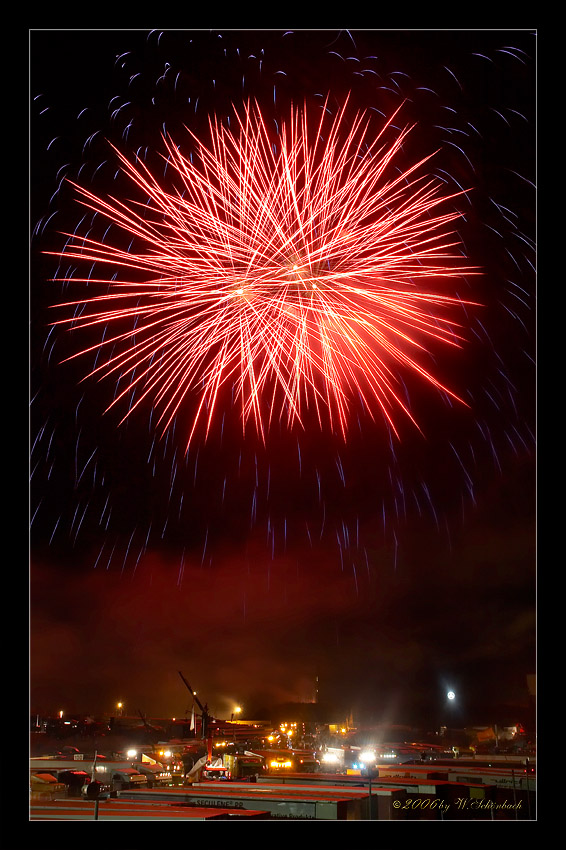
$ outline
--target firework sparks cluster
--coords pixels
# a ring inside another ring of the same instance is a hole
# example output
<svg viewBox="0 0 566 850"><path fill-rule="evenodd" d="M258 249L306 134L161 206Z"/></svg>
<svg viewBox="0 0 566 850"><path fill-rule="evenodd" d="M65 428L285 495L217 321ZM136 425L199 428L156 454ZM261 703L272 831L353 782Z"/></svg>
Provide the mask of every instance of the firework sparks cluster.
<svg viewBox="0 0 566 850"><path fill-rule="evenodd" d="M412 415L395 388L394 365L411 368L441 389L441 385L413 356L427 338L457 344L454 327L441 313L459 299L423 289L423 282L432 279L437 290L441 280L464 272L446 229L459 213L432 214L446 200L436 181L416 174L424 161L390 177L391 166L409 131L399 132L392 144L384 146L383 131L369 135L367 115L345 120L346 106L325 127L325 106L317 125L309 126L307 112L296 110L281 128L279 144L271 143L265 119L256 104L239 117L237 133L211 121L210 148L199 142L195 159L185 157L171 140L166 141L169 182L177 183L166 190L141 162L132 165L119 154L124 169L149 200L136 208L114 200L104 201L81 189L84 205L106 217L144 245L142 251L124 250L75 235L63 256L120 269L106 294L88 297L87 310L68 320L76 327L130 319L132 330L105 338L103 348L121 347L94 370L131 379L113 403L128 395L132 409L148 397L162 407L166 429L191 389L203 388L189 442L202 409L207 410L208 430L222 386L231 384L232 396L240 399L244 425L252 414L259 433L265 437L265 421L278 415L305 427L314 419L346 435L349 406L354 395L371 411L375 399L393 429L392 401ZM108 288L108 281L91 277L81 282ZM140 283L122 277L125 272L143 275ZM133 389L141 392L132 404Z"/></svg>

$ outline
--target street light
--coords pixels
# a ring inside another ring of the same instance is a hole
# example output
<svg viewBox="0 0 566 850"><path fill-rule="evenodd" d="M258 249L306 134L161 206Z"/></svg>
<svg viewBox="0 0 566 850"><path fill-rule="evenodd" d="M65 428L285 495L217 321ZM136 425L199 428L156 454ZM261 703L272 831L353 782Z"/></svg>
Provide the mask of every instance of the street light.
<svg viewBox="0 0 566 850"><path fill-rule="evenodd" d="M376 761L376 755L374 751L366 750L360 754L359 760L366 769L368 780L368 815L369 819L372 819L372 768L374 768Z"/></svg>
<svg viewBox="0 0 566 850"><path fill-rule="evenodd" d="M455 699L456 695L454 691L453 690L449 690L446 695L448 700L451 701L452 701Z"/></svg>
<svg viewBox="0 0 566 850"><path fill-rule="evenodd" d="M234 717L234 714L239 714L242 712L242 708L240 706L236 706L231 714L231 716L230 720L232 721Z"/></svg>

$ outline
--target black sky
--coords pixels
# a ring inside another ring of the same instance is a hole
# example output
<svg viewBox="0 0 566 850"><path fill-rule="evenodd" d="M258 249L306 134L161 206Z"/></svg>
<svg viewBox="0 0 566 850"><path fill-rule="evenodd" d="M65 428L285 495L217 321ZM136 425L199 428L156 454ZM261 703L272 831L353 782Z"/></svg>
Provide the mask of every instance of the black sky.
<svg viewBox="0 0 566 850"><path fill-rule="evenodd" d="M74 31L38 30L31 33L31 410L31 711L110 711L118 699L155 716L183 713L187 699L176 672L181 669L221 716L235 701L257 708L271 701L312 699L315 677L338 711L365 708L371 716L395 719L435 716L447 683L455 686L471 721L490 705L526 700L526 676L535 665L534 302L535 35L529 31ZM417 122L410 158L439 149L432 170L452 189L466 188L460 234L469 260L485 273L462 284L460 295L483 305L466 313L466 346L456 355L434 352L435 368L470 406L452 404L407 377L407 392L424 434L403 422L400 441L360 412L347 443L318 430L275 430L264 447L227 415L211 436L184 455L184 413L162 439L156 439L153 418L146 408L120 426L118 412L103 413L114 391L112 382L81 381L89 368L84 359L61 363L84 342L48 326L67 288L49 279L66 275L65 263L41 253L63 248L61 232L75 229L82 215L66 177L101 193L125 191L106 141L130 152L158 150L163 129L180 138L184 125L202 133L211 111L221 115L250 95L280 113L291 100L316 100L329 90L334 104L350 92L353 104L388 114L405 100L406 121Z"/></svg>

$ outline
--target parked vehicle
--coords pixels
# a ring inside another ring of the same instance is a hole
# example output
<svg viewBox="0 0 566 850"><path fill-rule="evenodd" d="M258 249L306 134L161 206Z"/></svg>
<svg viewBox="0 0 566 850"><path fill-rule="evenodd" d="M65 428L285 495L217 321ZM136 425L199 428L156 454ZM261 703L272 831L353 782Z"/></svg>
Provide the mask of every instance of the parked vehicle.
<svg viewBox="0 0 566 850"><path fill-rule="evenodd" d="M50 773L32 773L30 776L30 792L32 799L59 799L67 796L67 786Z"/></svg>
<svg viewBox="0 0 566 850"><path fill-rule="evenodd" d="M295 750L271 750L267 749L254 751L253 755L260 756L264 761L263 767L265 772L270 773L293 772L318 772L320 767L320 762L311 751Z"/></svg>
<svg viewBox="0 0 566 850"><path fill-rule="evenodd" d="M147 787L151 788L152 787L172 784L172 775L170 771L164 768L164 766L158 763L151 763L153 764L135 762L135 768L138 772L146 777L147 781Z"/></svg>
<svg viewBox="0 0 566 850"><path fill-rule="evenodd" d="M81 797L83 786L87 785L90 782L91 778L90 774L83 770L64 769L57 771L57 781L64 783L67 788L67 795L70 797Z"/></svg>
<svg viewBox="0 0 566 850"><path fill-rule="evenodd" d="M111 771L107 777L112 791L116 791L128 789L147 787L148 783L148 777L131 767L122 767L120 768L111 768Z"/></svg>
<svg viewBox="0 0 566 850"><path fill-rule="evenodd" d="M255 781L264 768L264 758L254 753L245 751L241 753L226 753L219 757L211 759L204 757L197 761L185 778L187 785L195 782L218 781Z"/></svg>
<svg viewBox="0 0 566 850"><path fill-rule="evenodd" d="M55 757L30 758L30 768L32 772L46 772L52 774L67 785L69 796L80 796L82 792L82 786L95 779L114 790L119 790L140 787L147 787L148 782L147 777L134 768L130 762L88 758L74 759L64 759Z"/></svg>

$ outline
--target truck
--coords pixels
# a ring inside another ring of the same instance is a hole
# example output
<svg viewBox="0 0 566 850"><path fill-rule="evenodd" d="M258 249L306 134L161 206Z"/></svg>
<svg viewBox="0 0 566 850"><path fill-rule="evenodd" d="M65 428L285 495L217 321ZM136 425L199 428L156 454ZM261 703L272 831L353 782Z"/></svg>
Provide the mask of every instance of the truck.
<svg viewBox="0 0 566 850"><path fill-rule="evenodd" d="M148 788L172 784L172 773L162 765L152 760L152 762L138 762L134 763L134 768L142 775L146 776Z"/></svg>
<svg viewBox="0 0 566 850"><path fill-rule="evenodd" d="M199 759L185 777L185 784L192 784L196 782L227 781L254 782L263 771L264 767L264 759L258 754L246 751L239 753L225 753L218 757L210 759L206 756Z"/></svg>
<svg viewBox="0 0 566 850"><path fill-rule="evenodd" d="M263 763L263 772L271 774L306 772L313 773L318 771L320 767L320 762L311 751L296 750L290 749L256 749L252 754L262 757Z"/></svg>

